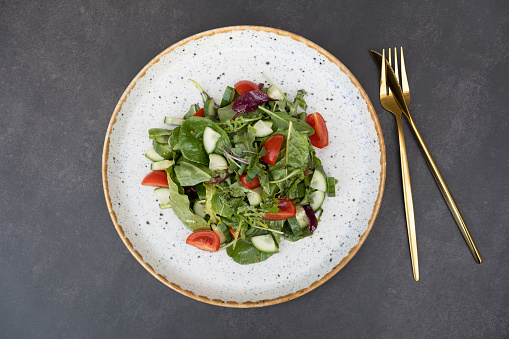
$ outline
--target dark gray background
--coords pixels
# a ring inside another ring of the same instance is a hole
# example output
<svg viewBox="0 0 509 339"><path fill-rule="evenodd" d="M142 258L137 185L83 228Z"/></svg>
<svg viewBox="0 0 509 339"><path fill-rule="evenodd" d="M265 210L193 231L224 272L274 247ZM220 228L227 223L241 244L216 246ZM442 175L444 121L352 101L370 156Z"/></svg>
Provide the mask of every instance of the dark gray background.
<svg viewBox="0 0 509 339"><path fill-rule="evenodd" d="M276 336L284 337L405 338L493 338L509 336L508 122L509 90L509 1L394 1L387 3L356 0L278 1L93 1L0 1L0 337L235 337ZM283 29L306 37L331 52L353 72L371 98L383 129L387 155L387 178L381 209L368 239L353 260L330 281L308 294L289 302L259 309L230 309L208 305L185 297L155 280L129 253L116 232L107 211L101 181L101 154L107 125L118 99L137 72L163 49L188 36L213 28L242 24L261 25ZM463 213L485 262L477 266L468 250L424 161L409 127L405 125L417 225L421 279L418 283L412 279L404 214L395 118L381 108L378 98L378 73L366 50L404 45L412 94L411 111Z"/></svg>

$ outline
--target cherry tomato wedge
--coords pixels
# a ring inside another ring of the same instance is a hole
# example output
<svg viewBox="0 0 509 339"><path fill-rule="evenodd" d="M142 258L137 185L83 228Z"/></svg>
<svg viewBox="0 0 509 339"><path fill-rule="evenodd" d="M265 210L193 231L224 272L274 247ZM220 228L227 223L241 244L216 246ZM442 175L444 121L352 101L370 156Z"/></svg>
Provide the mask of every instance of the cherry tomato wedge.
<svg viewBox="0 0 509 339"><path fill-rule="evenodd" d="M262 157L261 159L266 163L270 165L274 165L276 162L284 137L283 135L274 135L270 137L263 143L262 148L266 148L267 154Z"/></svg>
<svg viewBox="0 0 509 339"><path fill-rule="evenodd" d="M199 109L195 114L192 115L195 116L204 117L204 108Z"/></svg>
<svg viewBox="0 0 509 339"><path fill-rule="evenodd" d="M237 82L234 86L236 91L240 94L239 95L243 94L244 92L248 92L253 90L257 90L259 89L258 85L251 81L245 80L244 80Z"/></svg>
<svg viewBox="0 0 509 339"><path fill-rule="evenodd" d="M162 170L158 170L150 173L143 179L141 184L146 186L167 187L168 187L168 182L167 175L166 171Z"/></svg>
<svg viewBox="0 0 509 339"><path fill-rule="evenodd" d="M236 230L232 228L227 227L229 228L228 229L232 237L235 238L235 234ZM240 234L239 232L239 236L240 238Z"/></svg>
<svg viewBox="0 0 509 339"><path fill-rule="evenodd" d="M328 135L328 131L324 120L320 113L314 113L307 116L306 121L310 126L314 128L315 132L313 135L309 136L312 145L319 148L323 148L329 145Z"/></svg>
<svg viewBox="0 0 509 339"><path fill-rule="evenodd" d="M258 177L256 177L251 181L246 181L246 174L243 174L239 176L241 184L245 187L249 189L254 189L260 186L260 182Z"/></svg>
<svg viewBox="0 0 509 339"><path fill-rule="evenodd" d="M296 207L293 203L289 198L278 198L279 202L278 204L279 212L276 214L270 213L266 213L263 219L270 220L283 220L291 218L295 216L296 214Z"/></svg>
<svg viewBox="0 0 509 339"><path fill-rule="evenodd" d="M206 251L210 251L214 252L219 250L220 244L220 239L218 235L214 231L210 230L198 230L189 235L186 240L186 244L191 245L198 248Z"/></svg>

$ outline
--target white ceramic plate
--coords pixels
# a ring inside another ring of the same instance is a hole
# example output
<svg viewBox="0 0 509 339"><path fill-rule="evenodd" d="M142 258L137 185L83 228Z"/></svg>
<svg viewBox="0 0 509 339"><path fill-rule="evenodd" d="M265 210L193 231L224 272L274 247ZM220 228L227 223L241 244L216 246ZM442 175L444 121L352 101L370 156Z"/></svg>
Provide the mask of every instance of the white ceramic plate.
<svg viewBox="0 0 509 339"><path fill-rule="evenodd" d="M230 307L252 307L274 304L295 298L317 287L334 275L350 260L363 243L373 224L380 205L385 179L385 150L380 125L371 103L361 86L345 66L324 49L301 37L287 32L264 27L238 26L207 31L188 38L168 48L151 61L136 77L123 94L113 114L106 136L103 157L103 182L107 204L114 224L126 246L141 264L160 281L179 292L203 302ZM293 98L297 90L302 88L307 91L308 113L321 112L329 129L330 145L317 153L327 174L339 179L336 198L326 198L322 220L314 235L297 242L282 241L279 253L261 263L243 266L235 263L224 251L216 253L205 252L184 244L189 232L170 209L160 210L152 188L140 186L141 179L149 172L150 161L143 156L151 146L147 131L153 127L163 127L164 116L182 117L191 104L201 102L199 93L189 79L194 79L219 102L225 87L243 79L265 82L261 72L265 73Z"/></svg>

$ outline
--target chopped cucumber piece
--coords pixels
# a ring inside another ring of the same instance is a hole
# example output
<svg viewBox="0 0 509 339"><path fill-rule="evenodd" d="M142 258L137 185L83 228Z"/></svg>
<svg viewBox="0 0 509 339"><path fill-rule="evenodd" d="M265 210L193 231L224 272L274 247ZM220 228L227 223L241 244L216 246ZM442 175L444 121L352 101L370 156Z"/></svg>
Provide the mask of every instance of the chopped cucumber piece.
<svg viewBox="0 0 509 339"><path fill-rule="evenodd" d="M167 129L156 128L153 128L149 129L149 138L152 139L158 136L167 136L171 135L172 131Z"/></svg>
<svg viewBox="0 0 509 339"><path fill-rule="evenodd" d="M174 125L182 125L182 124L185 120L181 118L171 117L165 117L164 122L165 124Z"/></svg>
<svg viewBox="0 0 509 339"><path fill-rule="evenodd" d="M226 160L223 156L216 154L211 153L213 154L209 154L209 169L214 172L215 171L219 171L224 170L229 168L229 166Z"/></svg>
<svg viewBox="0 0 509 339"><path fill-rule="evenodd" d="M151 170L164 170L170 167L174 164L174 161L172 160L163 160L161 161L153 162L151 165Z"/></svg>
<svg viewBox="0 0 509 339"><path fill-rule="evenodd" d="M309 226L309 220L303 207L301 206L296 206L296 213L295 217L297 222L298 222L300 228L303 228Z"/></svg>
<svg viewBox="0 0 509 339"><path fill-rule="evenodd" d="M161 136L157 136L154 138L156 142L164 144L167 144L169 139L170 135L159 135Z"/></svg>
<svg viewBox="0 0 509 339"><path fill-rule="evenodd" d="M157 197L160 202L160 206L161 205L169 204L170 200L170 192L169 188L165 187L160 187L162 188L157 188L153 191L155 192Z"/></svg>
<svg viewBox="0 0 509 339"><path fill-rule="evenodd" d="M232 237L227 227L225 224L220 222L217 226L222 232L228 242L234 239Z"/></svg>
<svg viewBox="0 0 509 339"><path fill-rule="evenodd" d="M191 117L200 109L199 105L195 104L192 104L190 107L190 108L186 114L184 115L184 119L187 119Z"/></svg>
<svg viewBox="0 0 509 339"><path fill-rule="evenodd" d="M220 107L223 107L228 105L232 102L235 95L235 91L233 87L227 86L227 87L223 95L220 105Z"/></svg>
<svg viewBox="0 0 509 339"><path fill-rule="evenodd" d="M211 116L215 116L216 114L216 106L214 101L213 98L208 98L204 104L204 116L206 117Z"/></svg>
<svg viewBox="0 0 509 339"><path fill-rule="evenodd" d="M297 188L289 190L288 195L289 198L292 199L301 198L305 196L306 188L304 182L300 182L296 187Z"/></svg>
<svg viewBox="0 0 509 339"><path fill-rule="evenodd" d="M145 156L149 159L153 161L161 161L165 159L159 155L154 149L152 146L145 154Z"/></svg>
<svg viewBox="0 0 509 339"><path fill-rule="evenodd" d="M268 88L267 93L267 94L271 99L282 100L285 98L277 86L273 85L272 85Z"/></svg>
<svg viewBox="0 0 509 339"><path fill-rule="evenodd" d="M256 130L255 137L264 137L269 135L273 133L272 126L273 122L272 121L268 121L258 120L253 126Z"/></svg>
<svg viewBox="0 0 509 339"><path fill-rule="evenodd" d="M302 232L300 226L300 225L297 221L296 217L291 217L293 218L287 219L287 220L290 227L292 231L292 233L296 235L301 233Z"/></svg>
<svg viewBox="0 0 509 339"><path fill-rule="evenodd" d="M266 253L273 253L278 252L278 248L273 238L270 234L265 234L267 235L263 235L252 237L251 240L252 244L259 250Z"/></svg>
<svg viewBox="0 0 509 339"><path fill-rule="evenodd" d="M171 158L172 154L170 146L167 144L161 144L156 142L154 138L153 143L153 147L156 153L162 157L163 159L167 159L167 160Z"/></svg>
<svg viewBox="0 0 509 339"><path fill-rule="evenodd" d="M205 200L197 200L194 204L193 209L194 213L203 218L208 214L204 211L205 204Z"/></svg>
<svg viewBox="0 0 509 339"><path fill-rule="evenodd" d="M221 137L221 135L217 132L211 128L207 126L204 130L203 137L203 141L204 147L207 153L211 154L214 150L218 141Z"/></svg>
<svg viewBox="0 0 509 339"><path fill-rule="evenodd" d="M313 191L309 196L309 198L313 200L313 201L310 205L313 210L313 211L317 211L321 206L322 205L325 198L325 192L319 191Z"/></svg>
<svg viewBox="0 0 509 339"><path fill-rule="evenodd" d="M327 193L329 197L334 197L336 196L335 189L335 185L336 185L338 181L333 177L328 177L327 180Z"/></svg>
<svg viewBox="0 0 509 339"><path fill-rule="evenodd" d="M250 189L246 194L249 202L251 206L257 206L261 203L262 199L263 189L260 185L260 187L254 189Z"/></svg>
<svg viewBox="0 0 509 339"><path fill-rule="evenodd" d="M315 169L310 185L311 188L324 192L328 191L327 190L327 184L326 179L324 175L319 169Z"/></svg>
<svg viewBox="0 0 509 339"><path fill-rule="evenodd" d="M226 242L226 238L220 228L215 224L211 224L212 231L213 231L218 235L220 240L220 244Z"/></svg>

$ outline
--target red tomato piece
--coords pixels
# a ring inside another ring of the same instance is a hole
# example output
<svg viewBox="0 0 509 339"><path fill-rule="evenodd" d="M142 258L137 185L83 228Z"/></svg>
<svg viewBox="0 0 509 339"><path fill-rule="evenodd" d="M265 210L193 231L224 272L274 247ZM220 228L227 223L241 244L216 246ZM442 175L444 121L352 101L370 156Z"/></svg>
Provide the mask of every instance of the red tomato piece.
<svg viewBox="0 0 509 339"><path fill-rule="evenodd" d="M206 251L210 251L214 252L218 250L220 246L220 239L218 235L214 231L210 230L199 230L190 234L186 240L186 244L191 245L198 248Z"/></svg>
<svg viewBox="0 0 509 339"><path fill-rule="evenodd" d="M199 109L194 115L193 113L193 116L204 117L204 108Z"/></svg>
<svg viewBox="0 0 509 339"><path fill-rule="evenodd" d="M284 137L283 135L274 135L270 137L263 143L262 148L266 148L267 154L262 157L261 159L266 163L270 165L274 165L276 162Z"/></svg>
<svg viewBox="0 0 509 339"><path fill-rule="evenodd" d="M167 187L168 187L168 182L167 175L166 171L162 170L156 170L158 171L153 171L150 173L143 179L141 184L146 186Z"/></svg>
<svg viewBox="0 0 509 339"><path fill-rule="evenodd" d="M251 81L245 80L243 80L238 82L234 85L235 89L239 94L240 95L246 92L252 91L253 90L257 90L259 89L258 85Z"/></svg>
<svg viewBox="0 0 509 339"><path fill-rule="evenodd" d="M278 204L279 212L276 214L270 213L266 213L263 219L270 220L283 220L291 218L295 216L296 214L296 207L293 203L289 198L278 198L279 202Z"/></svg>
<svg viewBox="0 0 509 339"><path fill-rule="evenodd" d="M319 148L323 148L329 145L328 132L325 122L323 118L320 113L314 113L307 116L306 121L310 126L314 128L315 132L313 135L309 136L312 145Z"/></svg>
<svg viewBox="0 0 509 339"><path fill-rule="evenodd" d="M246 181L246 174L243 174L239 176L241 184L245 187L249 189L254 189L260 186L260 182L258 177L256 177L251 181Z"/></svg>
<svg viewBox="0 0 509 339"><path fill-rule="evenodd" d="M235 237L235 235L234 235L236 230L232 229L233 228L228 227L228 229L232 237Z"/></svg>

